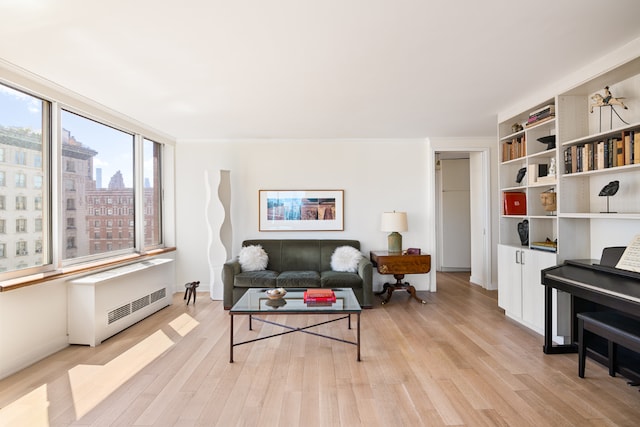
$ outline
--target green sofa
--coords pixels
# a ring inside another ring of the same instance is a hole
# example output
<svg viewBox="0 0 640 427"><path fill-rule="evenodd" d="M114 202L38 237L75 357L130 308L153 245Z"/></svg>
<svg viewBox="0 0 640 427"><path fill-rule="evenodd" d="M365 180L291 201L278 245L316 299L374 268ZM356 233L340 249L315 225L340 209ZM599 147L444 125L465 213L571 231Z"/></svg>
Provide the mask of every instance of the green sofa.
<svg viewBox="0 0 640 427"><path fill-rule="evenodd" d="M243 271L237 256L224 264L222 274L224 290L223 295L224 309L230 309L249 288L310 288L314 287L333 288L352 288L362 308L370 308L372 304L372 264L366 255L360 259L356 273L332 271L331 260L334 250L341 246L351 246L360 251L360 242L356 240L306 240L284 239L258 239L243 241L242 246L260 245L268 255L268 264L265 270L257 271Z"/></svg>

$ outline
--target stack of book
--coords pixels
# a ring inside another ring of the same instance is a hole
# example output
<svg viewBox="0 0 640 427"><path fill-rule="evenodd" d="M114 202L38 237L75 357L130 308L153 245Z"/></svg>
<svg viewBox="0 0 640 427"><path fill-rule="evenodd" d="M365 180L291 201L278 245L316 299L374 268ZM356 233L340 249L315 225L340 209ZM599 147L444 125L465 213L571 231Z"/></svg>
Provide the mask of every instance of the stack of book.
<svg viewBox="0 0 640 427"><path fill-rule="evenodd" d="M336 300L336 295L332 289L314 288L309 288L304 293L304 303L312 305L332 305Z"/></svg>
<svg viewBox="0 0 640 427"><path fill-rule="evenodd" d="M555 106L550 104L539 109L529 113L529 117L526 124L527 127L552 119L555 115Z"/></svg>
<svg viewBox="0 0 640 427"><path fill-rule="evenodd" d="M532 250L533 249L536 249L551 252L556 252L557 250L557 239L556 241L552 241L548 238L544 241L536 242L532 242L530 246Z"/></svg>

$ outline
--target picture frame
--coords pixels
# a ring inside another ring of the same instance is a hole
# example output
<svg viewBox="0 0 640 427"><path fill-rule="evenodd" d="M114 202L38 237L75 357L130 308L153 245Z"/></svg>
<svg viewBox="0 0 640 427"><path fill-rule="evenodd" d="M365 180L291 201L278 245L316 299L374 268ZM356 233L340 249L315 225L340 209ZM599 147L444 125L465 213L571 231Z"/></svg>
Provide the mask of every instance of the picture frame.
<svg viewBox="0 0 640 427"><path fill-rule="evenodd" d="M344 190L259 190L259 231L344 231Z"/></svg>

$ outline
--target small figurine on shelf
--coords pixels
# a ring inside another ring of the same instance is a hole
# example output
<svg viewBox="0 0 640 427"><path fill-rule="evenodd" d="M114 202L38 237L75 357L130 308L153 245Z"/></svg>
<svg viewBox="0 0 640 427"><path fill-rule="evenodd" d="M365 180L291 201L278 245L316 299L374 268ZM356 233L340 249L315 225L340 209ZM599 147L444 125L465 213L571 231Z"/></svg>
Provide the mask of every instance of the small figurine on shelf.
<svg viewBox="0 0 640 427"><path fill-rule="evenodd" d="M522 125L518 123L514 123L511 128L512 129L512 133L516 133L521 131L523 130L523 126Z"/></svg>
<svg viewBox="0 0 640 427"><path fill-rule="evenodd" d="M613 125L613 112L617 116L620 121L629 126L629 123L625 121L615 109L614 105L622 106L624 110L629 108L622 102L623 97L614 97L611 92L608 85L604 90L604 95L596 93L590 97L595 102L590 104L590 113L593 113L594 107L600 107L600 116L599 131L602 131L602 107L609 107L611 116L610 121L610 129Z"/></svg>
<svg viewBox="0 0 640 427"><path fill-rule="evenodd" d="M556 174L556 159L552 157L550 160L550 163L547 176L555 176Z"/></svg>
<svg viewBox="0 0 640 427"><path fill-rule="evenodd" d="M590 105L590 113L594 113L593 112L594 107L598 107L618 105L623 107L625 109L629 109L621 100L626 98L622 97L613 97L610 91L609 86L606 86L604 90L604 96L598 93L594 94L591 98L595 102Z"/></svg>

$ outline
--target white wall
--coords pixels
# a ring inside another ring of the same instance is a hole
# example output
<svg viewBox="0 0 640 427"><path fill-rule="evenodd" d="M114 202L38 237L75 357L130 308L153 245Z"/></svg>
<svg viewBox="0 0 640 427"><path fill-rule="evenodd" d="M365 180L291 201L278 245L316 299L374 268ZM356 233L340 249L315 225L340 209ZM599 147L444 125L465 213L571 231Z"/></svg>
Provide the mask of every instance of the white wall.
<svg viewBox="0 0 640 427"><path fill-rule="evenodd" d="M218 174L220 169L230 170L231 186L231 223L233 238L233 254L237 255L242 241L251 238L334 238L355 239L361 241L361 251L368 256L370 250L384 250L387 246L387 233L379 231L381 212L390 210L407 211L409 230L403 234L403 247L420 247L426 253L433 253L433 248L429 235L433 220L427 202L430 189L433 163L428 161L428 141L423 139L377 140L310 140L178 141L176 153L177 235L177 280L179 285L196 279L207 286L211 281L206 239L207 217L205 210L205 175ZM326 232L258 232L258 191L262 189L289 189L344 190L344 231ZM430 290L432 274L407 276L407 280L419 290ZM390 278L374 273L374 288L379 288ZM221 286L220 277L213 277L213 286Z"/></svg>
<svg viewBox="0 0 640 427"><path fill-rule="evenodd" d="M44 357L67 346L67 293L65 280L58 280L0 293L0 325L4 325L0 334L0 379L35 362Z"/></svg>
<svg viewBox="0 0 640 427"><path fill-rule="evenodd" d="M68 303L67 292L68 282L84 275L70 276L0 293L0 325L3 325L0 334L0 379L28 366L49 355L68 346ZM158 255L162 258L172 258L175 252Z"/></svg>

